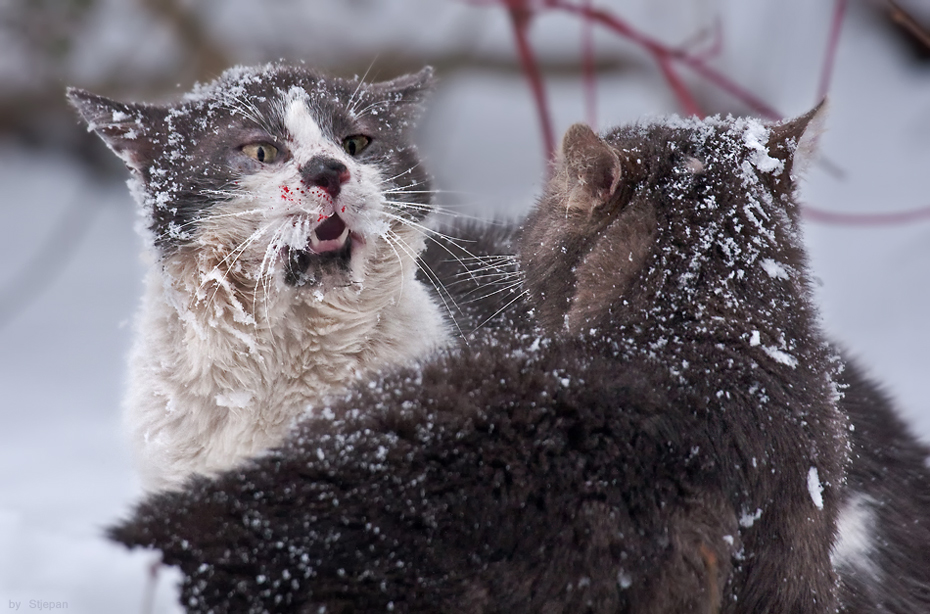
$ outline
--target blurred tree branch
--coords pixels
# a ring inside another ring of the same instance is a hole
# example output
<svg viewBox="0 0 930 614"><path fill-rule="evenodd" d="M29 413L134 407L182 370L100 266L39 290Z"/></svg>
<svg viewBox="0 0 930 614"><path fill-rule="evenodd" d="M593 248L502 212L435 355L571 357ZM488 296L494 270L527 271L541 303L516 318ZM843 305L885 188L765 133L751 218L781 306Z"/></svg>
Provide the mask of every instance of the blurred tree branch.
<svg viewBox="0 0 930 614"><path fill-rule="evenodd" d="M198 15L183 6L179 0L141 0L142 4L148 11L170 27L186 51L185 55L191 59L196 80L207 80L217 76L232 63L230 58L218 43L212 39Z"/></svg>
<svg viewBox="0 0 930 614"><path fill-rule="evenodd" d="M131 69L112 73L93 83L77 83L67 69L67 58L74 45L70 37L79 31L78 19L94 7L94 0L73 0L82 10L66 10L59 4L57 13L41 0L34 5L28 0L19 0L19 4L6 12L13 12L0 22L0 27L29 33L26 48L34 62L44 67L35 71L35 81L27 87L0 88L0 134L34 145L57 147L77 152L82 160L100 169L121 169L94 138L87 137L66 103L63 92L65 85L77 85L114 98L132 100L158 100L176 91L179 83L185 90L195 82L212 80L235 61L221 44L212 39L200 16L179 0L138 0L141 7L167 26L183 49L184 65L163 74L140 73ZM442 76L469 70L520 77L524 69L517 59L508 55L477 54L468 49L453 48L425 57L411 53L407 47L381 50L374 72L381 79L419 70L426 63L432 64ZM578 63L571 58L548 58L539 63L539 70L549 77L573 77L580 74ZM327 66L331 72L345 76L365 73L371 65L370 55L360 54L342 56L339 66ZM601 75L634 69L633 62L617 57L591 58L591 70ZM69 30L57 25L45 26L60 34L53 35L41 32L31 25L43 20L53 25L63 20L70 20ZM54 55L42 50L45 46L59 51Z"/></svg>
<svg viewBox="0 0 930 614"><path fill-rule="evenodd" d="M149 15L170 32L179 51L180 61L164 62L160 72L139 70L130 56L120 68L104 72L92 82L75 80L74 53L78 37L88 35L84 23L91 17L107 19L107 0L12 0L0 10L0 26L8 37L17 41L28 61L24 71L32 81L0 87L0 135L12 136L29 143L78 150L81 158L101 167L117 167L96 141L81 135L82 130L63 98L64 85L78 85L115 98L157 100L173 95L179 84L185 89L197 81L210 80L253 48L232 45L209 27L210 6L181 0L133 0L131 5ZM719 19L713 32L697 32L703 50L690 43L681 47L669 46L633 28L619 13L591 0L464 0L468 3L508 9L517 42L523 41L519 54L478 53L465 44L432 51L427 58L401 46L380 50L374 72L379 79L417 70L425 63L432 64L442 76L468 70L500 75L529 76L548 150L555 146L542 85L545 79L567 77L580 79L590 120L595 117L594 94L598 78L625 70L660 70L685 113L702 115L707 105L712 112L722 110L704 100L702 105L678 71L690 70L696 78L723 89L753 113L773 118L780 116L772 107L708 63L723 48ZM580 56L537 55L529 41L528 28L534 18L544 12L558 12L576 17L584 28ZM929 43L927 33L915 17L895 0L871 0L883 20L894 20L908 36ZM630 41L646 52L646 56L622 56L616 51L595 53L592 31L594 26ZM371 52L340 55L337 64L326 68L340 75L364 74L370 66ZM835 0L835 13L820 89L826 89L846 0ZM306 44L280 40L261 52L261 56L298 58L306 54ZM360 3L358 11L371 10L368 4Z"/></svg>
<svg viewBox="0 0 930 614"><path fill-rule="evenodd" d="M898 25L911 36L928 51L930 51L930 34L927 29L917 21L917 19L893 0L887 0L889 8L888 13L892 21Z"/></svg>

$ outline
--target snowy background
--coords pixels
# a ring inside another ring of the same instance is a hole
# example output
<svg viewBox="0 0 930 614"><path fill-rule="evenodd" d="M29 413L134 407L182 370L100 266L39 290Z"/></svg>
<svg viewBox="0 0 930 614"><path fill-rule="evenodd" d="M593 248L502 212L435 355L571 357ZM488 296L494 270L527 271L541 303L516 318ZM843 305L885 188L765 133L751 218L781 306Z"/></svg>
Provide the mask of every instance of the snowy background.
<svg viewBox="0 0 930 614"><path fill-rule="evenodd" d="M163 573L153 602L145 597L151 555L128 552L101 539L102 528L123 514L140 494L120 427L119 409L133 312L142 287L134 206L123 183L126 175L61 106L63 85L72 84L126 99L166 100L233 63L301 58L340 74L387 78L429 62L437 68L440 84L421 127L420 144L449 208L488 217L516 217L530 208L544 172L543 144L532 99L515 52L511 24L503 7L470 5L456 0L209 2L174 0L73 0L54 2L11 0L0 7L0 357L0 609L38 610L38 602L64 602L72 613L175 612L171 573ZM822 142L823 161L810 172L802 197L814 208L840 213L884 214L930 207L930 62L889 18L885 4L860 0L847 5L831 83L829 129ZM806 233L826 328L886 385L919 435L930 442L930 399L924 392L930 361L930 216L906 222L843 224L809 221ZM835 3L804 0L617 0L594 2L665 43L676 47L719 25L719 38L705 37L697 45L721 44L709 64L787 116L801 114L816 103ZM656 65L641 49L613 33L595 28L596 120L600 128L682 108ZM543 13L531 24L530 39L543 71L556 134L590 114L581 81L581 22L572 16ZM748 112L747 107L682 68L679 72L707 112ZM930 23L926 1L906 5L919 22Z"/></svg>

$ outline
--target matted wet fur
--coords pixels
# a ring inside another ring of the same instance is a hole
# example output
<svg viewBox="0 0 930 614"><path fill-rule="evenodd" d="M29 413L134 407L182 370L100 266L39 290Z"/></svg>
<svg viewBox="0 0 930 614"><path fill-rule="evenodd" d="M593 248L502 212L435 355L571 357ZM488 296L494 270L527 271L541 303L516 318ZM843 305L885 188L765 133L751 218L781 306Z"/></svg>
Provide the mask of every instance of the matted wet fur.
<svg viewBox="0 0 930 614"><path fill-rule="evenodd" d="M191 611L408 612L833 612L837 605L830 554L847 450L845 417L836 409L835 358L820 334L810 299L794 194L794 152L807 150L816 112L771 128L753 120L668 121L615 130L600 138L581 125L566 134L558 168L524 233L519 256L543 334L512 332L503 326L414 368L401 368L353 389L344 398L317 410L324 420L304 420L281 447L213 480L196 478L183 491L152 496L110 534L121 543L158 548L184 575L182 603Z"/></svg>

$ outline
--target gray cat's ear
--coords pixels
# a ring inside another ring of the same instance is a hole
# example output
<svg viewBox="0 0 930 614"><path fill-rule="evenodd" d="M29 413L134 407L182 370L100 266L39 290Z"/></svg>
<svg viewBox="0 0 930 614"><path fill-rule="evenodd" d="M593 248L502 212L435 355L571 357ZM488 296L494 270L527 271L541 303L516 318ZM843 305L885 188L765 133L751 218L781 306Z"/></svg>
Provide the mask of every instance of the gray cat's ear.
<svg viewBox="0 0 930 614"><path fill-rule="evenodd" d="M805 114L793 119L783 121L772 127L767 145L770 155L785 162L789 176L795 177L803 173L813 162L817 154L819 138L824 132L828 106L825 98L815 107Z"/></svg>
<svg viewBox="0 0 930 614"><path fill-rule="evenodd" d="M557 172L565 183L564 187L566 194L565 204L567 208L591 211L608 203L617 191L623 174L622 163L615 149L608 145L587 124L577 123L569 128L563 138L557 164Z"/></svg>
<svg viewBox="0 0 930 614"><path fill-rule="evenodd" d="M369 86L369 91L377 97L391 103L389 108L394 115L402 119L412 122L416 121L422 114L425 100L432 91L435 84L433 67L427 66L418 72L404 75L388 81L376 83Z"/></svg>
<svg viewBox="0 0 930 614"><path fill-rule="evenodd" d="M426 66L418 72L404 75L391 80L374 84L373 87L388 93L393 93L398 94L403 97L403 102L421 99L432 90L435 84L434 71L432 67Z"/></svg>
<svg viewBox="0 0 930 614"><path fill-rule="evenodd" d="M164 118L165 110L150 105L122 103L75 88L67 88L67 98L87 124L88 130L97 133L110 149L132 169L139 171L154 157L154 143L150 135L153 126Z"/></svg>

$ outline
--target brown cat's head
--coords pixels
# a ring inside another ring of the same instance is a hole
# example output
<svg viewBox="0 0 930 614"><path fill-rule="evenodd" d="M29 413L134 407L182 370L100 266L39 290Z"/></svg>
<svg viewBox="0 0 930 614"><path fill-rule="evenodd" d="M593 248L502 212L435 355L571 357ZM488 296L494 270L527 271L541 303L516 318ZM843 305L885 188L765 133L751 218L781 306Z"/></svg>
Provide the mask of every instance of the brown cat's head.
<svg viewBox="0 0 930 614"><path fill-rule="evenodd" d="M796 119L772 125L745 118L673 119L615 129L600 137L584 124L574 124L565 134L552 176L539 203L527 220L521 239L520 256L528 290L544 330L578 332L607 325L642 324L661 327L670 321L705 322L723 318L765 319L764 314L745 313L747 309L765 312L764 303L783 301L803 303L807 292L803 252L798 239L798 209L794 199L797 172L811 155L823 116L822 105Z"/></svg>

